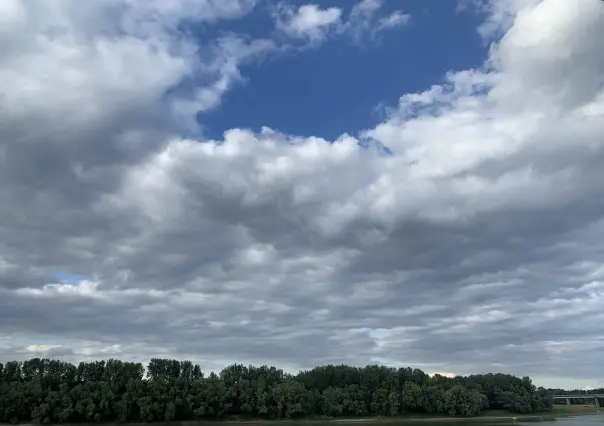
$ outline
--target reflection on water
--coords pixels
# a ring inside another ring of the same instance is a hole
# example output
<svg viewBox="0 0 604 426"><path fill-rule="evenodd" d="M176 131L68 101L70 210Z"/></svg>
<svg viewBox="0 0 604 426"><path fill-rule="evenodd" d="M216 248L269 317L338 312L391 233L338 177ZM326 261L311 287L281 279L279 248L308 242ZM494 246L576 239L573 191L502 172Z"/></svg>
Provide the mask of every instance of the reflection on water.
<svg viewBox="0 0 604 426"><path fill-rule="evenodd" d="M482 421L474 419L466 421L444 421L434 420L418 422L414 422L410 419L403 422L389 424L392 426L402 426L411 423L415 426L496 426L534 426L535 421L540 421L539 418L528 418L524 419L520 418L517 421L500 419L493 419ZM557 418L555 426L604 426L604 414L600 415L589 415L566 418ZM376 422L376 426L380 424Z"/></svg>
<svg viewBox="0 0 604 426"><path fill-rule="evenodd" d="M437 420L428 422L424 422L424 426L508 426L512 425L517 426L524 426L522 425L534 426L534 422L540 420L537 418L530 418L524 419L520 418L518 421L506 420L490 420L480 421L476 420L448 422L439 421ZM581 416L566 418L558 418L556 421L556 426L604 426L604 415L584 415L586 416ZM415 423L415 425L419 425L419 423Z"/></svg>
<svg viewBox="0 0 604 426"><path fill-rule="evenodd" d="M543 417L532 417L520 418L516 421L506 418L496 418L481 420L475 418L465 421L456 419L452 421L451 420L425 419L421 420L409 419L398 421L393 420L385 422L359 422L359 426L537 426L533 423L545 421L556 420L555 426L604 426L604 414L597 414L595 415L588 415L565 418ZM172 422L170 423L132 424L129 426L218 426L222 425L233 426L238 422ZM294 421L291 422L269 421L267 422L251 422L249 423L241 422L240 426L304 426L305 422L303 421L298 422ZM335 421L319 422L312 421L306 424L316 426L354 426L354 422L339 422ZM93 424L84 424L62 425L65 426L99 426L95 423ZM124 425L110 424L109 426L122 426ZM21 425L24 426L34 426L32 425Z"/></svg>
<svg viewBox="0 0 604 426"><path fill-rule="evenodd" d="M595 426L604 424L604 414L599 414L597 415L589 415L558 419L556 426Z"/></svg>

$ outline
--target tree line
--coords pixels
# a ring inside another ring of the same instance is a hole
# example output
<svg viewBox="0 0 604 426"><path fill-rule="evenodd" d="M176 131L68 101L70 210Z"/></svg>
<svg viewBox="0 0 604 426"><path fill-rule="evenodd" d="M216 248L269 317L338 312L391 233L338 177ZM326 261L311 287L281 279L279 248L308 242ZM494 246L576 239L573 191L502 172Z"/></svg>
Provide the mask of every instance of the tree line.
<svg viewBox="0 0 604 426"><path fill-rule="evenodd" d="M111 359L106 361L82 362L76 365L58 360L35 358L24 362L12 361L0 365L0 422L10 423L29 422L40 423L185 421L209 419L216 420L237 416L243 418L285 419L313 416L323 418L346 416L395 416L416 413L429 413L453 416L475 416L485 409L502 409L517 413L534 413L550 410L553 402L545 389L535 387L528 376L522 378L505 374L485 374L451 378L438 375L431 376L418 369L370 365L362 368L344 365L325 365L291 375L275 367L230 365L217 374L213 372L206 376L193 362L153 358L145 369L142 364Z"/></svg>

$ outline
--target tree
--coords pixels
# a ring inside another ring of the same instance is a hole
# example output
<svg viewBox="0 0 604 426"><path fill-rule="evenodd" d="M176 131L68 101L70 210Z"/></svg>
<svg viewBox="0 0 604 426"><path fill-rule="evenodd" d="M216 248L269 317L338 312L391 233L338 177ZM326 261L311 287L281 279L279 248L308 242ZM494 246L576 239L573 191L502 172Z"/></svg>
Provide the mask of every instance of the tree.
<svg viewBox="0 0 604 426"><path fill-rule="evenodd" d="M397 416L411 412L436 413L460 416L474 416L486 408L508 409L513 412L539 412L552 408L551 390L536 389L528 377L520 378L502 373L450 378L437 375L430 377L421 370L370 365L363 368L343 365L325 365L291 375L275 367L232 365L215 374L204 375L199 366L191 362L156 358L151 360L146 371L142 364L110 359L105 361L83 362L77 366L57 360L34 358L24 362L10 361L0 365L0 422L70 423L111 421L122 422L184 421L189 420L220 419L226 416L240 416L274 419L295 418L309 415L340 416Z"/></svg>

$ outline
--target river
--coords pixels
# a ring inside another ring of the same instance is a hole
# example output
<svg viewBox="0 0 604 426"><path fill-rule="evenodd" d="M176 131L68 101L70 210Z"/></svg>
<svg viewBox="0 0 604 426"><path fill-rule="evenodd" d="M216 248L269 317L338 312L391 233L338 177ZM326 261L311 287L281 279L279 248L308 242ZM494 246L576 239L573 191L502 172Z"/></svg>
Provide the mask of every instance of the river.
<svg viewBox="0 0 604 426"><path fill-rule="evenodd" d="M541 420L531 417L516 420L501 418L494 418L481 420L476 418L470 418L465 421L459 418L435 419L409 419L398 421L391 419L385 422L377 421L353 421L303 422L289 421L241 422L242 426L250 425L263 426L277 425L300 426L306 424L314 426L331 426L335 425L346 426L352 426L357 423L361 426L439 426L538 426L534 423L555 421L557 426L604 426L604 414L596 414L571 417L552 418L552 420ZM133 426L216 426L225 425L232 426L240 422L174 422L166 423L159 422L155 423L143 423L129 424ZM98 426L98 423L81 423L79 424L64 424L61 426ZM123 426L128 424L122 424L110 423L109 426ZM22 424L19 426L35 426L32 424ZM1 423L0 426L10 426Z"/></svg>
<svg viewBox="0 0 604 426"><path fill-rule="evenodd" d="M454 421L456 422L432 420L424 422L424 426L508 426L535 426L536 420L524 420L521 418L516 421L488 420L482 421L474 419L466 421L460 420ZM586 415L564 418L559 418L555 420L556 426L604 426L604 414L599 414L595 415ZM400 423L400 425L412 423L419 425L420 422L406 421ZM393 425L399 426L399 423L393 423Z"/></svg>

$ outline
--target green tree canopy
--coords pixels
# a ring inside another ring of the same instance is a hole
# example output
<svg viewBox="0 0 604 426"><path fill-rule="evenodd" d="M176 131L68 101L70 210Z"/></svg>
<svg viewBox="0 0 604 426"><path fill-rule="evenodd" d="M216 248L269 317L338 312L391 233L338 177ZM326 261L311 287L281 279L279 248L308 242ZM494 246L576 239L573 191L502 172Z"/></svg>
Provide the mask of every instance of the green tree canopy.
<svg viewBox="0 0 604 426"><path fill-rule="evenodd" d="M440 413L453 416L475 416L485 409L503 409L520 413L538 412L551 409L552 402L549 391L535 388L528 377L520 378L505 374L489 374L450 378L437 375L431 377L421 370L370 365L362 368L344 365L326 365L292 375L274 367L235 364L227 367L217 374L204 375L199 367L191 362L153 358L145 369L142 364L111 359L105 361L83 362L76 366L57 360L35 358L24 362L12 361L0 365L0 422L72 423L81 422L151 422L155 421L219 419L229 416L275 419L294 418L306 416L394 416L412 413Z"/></svg>

